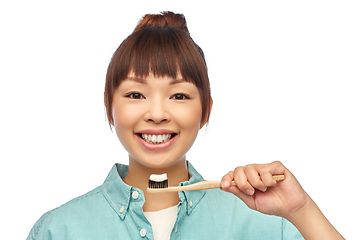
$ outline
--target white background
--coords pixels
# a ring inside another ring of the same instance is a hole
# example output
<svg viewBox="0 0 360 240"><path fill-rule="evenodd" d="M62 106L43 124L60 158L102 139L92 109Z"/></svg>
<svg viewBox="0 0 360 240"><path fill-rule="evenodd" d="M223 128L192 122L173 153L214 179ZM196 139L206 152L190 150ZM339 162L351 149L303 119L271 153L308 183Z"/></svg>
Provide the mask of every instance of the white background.
<svg viewBox="0 0 360 240"><path fill-rule="evenodd" d="M201 131L187 157L206 179L217 180L236 166L280 160L289 168L335 226L347 239L357 238L359 209L359 190L360 130L359 124L360 86L360 7L357 1L212 1L182 1L178 3L147 1L68 1L9 1L0 4L1 43L0 48L0 94L1 114L0 123L1 195L0 213L2 224L2 236L12 236L6 239L25 239L32 226L42 214L100 185L115 162L127 163L127 154L107 125L103 103L103 94L106 69L113 53L124 38L130 34L143 14L169 10L186 15L189 29L194 39L204 50L208 65L214 105L208 128Z"/></svg>

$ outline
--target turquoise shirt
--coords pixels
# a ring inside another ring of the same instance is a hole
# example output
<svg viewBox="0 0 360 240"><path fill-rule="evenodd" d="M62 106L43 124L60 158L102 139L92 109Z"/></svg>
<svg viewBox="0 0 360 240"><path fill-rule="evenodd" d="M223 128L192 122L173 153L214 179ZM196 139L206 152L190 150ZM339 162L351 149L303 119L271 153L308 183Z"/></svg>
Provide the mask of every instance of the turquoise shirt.
<svg viewBox="0 0 360 240"><path fill-rule="evenodd" d="M151 225L143 213L142 207L145 201L144 195L141 190L125 184L122 180L128 172L128 165L115 164L103 184L84 195L72 200L57 208L44 214L33 227L27 239L32 240L90 240L95 239L99 240L116 239L153 239L153 235ZM275 240L286 239L290 240L303 239L300 233L290 222L280 217L265 215L250 209L238 198L232 194L216 189L195 191L179 192L180 201L178 205L178 212L177 219L171 233L171 239L184 239L188 240L195 239L224 239L228 240L235 239L268 239ZM187 185L204 180L189 162L188 166L190 181L180 183L180 185Z"/></svg>

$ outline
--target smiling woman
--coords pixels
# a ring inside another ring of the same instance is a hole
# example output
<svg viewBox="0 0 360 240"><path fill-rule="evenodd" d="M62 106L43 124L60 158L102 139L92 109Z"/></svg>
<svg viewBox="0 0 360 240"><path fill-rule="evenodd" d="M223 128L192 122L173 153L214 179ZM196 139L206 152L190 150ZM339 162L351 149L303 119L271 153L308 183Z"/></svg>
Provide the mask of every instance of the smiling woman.
<svg viewBox="0 0 360 240"><path fill-rule="evenodd" d="M203 178L186 159L186 154L194 142L200 129L207 123L212 105L209 81L204 56L200 48L191 38L183 15L169 12L155 15L147 15L143 18L130 36L124 40L113 56L108 68L105 90L105 105L110 126L114 126L118 138L128 153L129 165L115 164L103 185L43 215L30 232L28 239L142 239L146 238L160 240L177 239L303 239L301 235L310 239L341 239L341 237L324 216L315 203L303 189L290 171L280 162L265 164L253 164L237 168L224 176L221 182L221 189L157 193L147 191L149 179L152 174L168 173L167 186L184 186L204 182ZM272 175L283 175L284 179L280 183L274 180Z"/></svg>

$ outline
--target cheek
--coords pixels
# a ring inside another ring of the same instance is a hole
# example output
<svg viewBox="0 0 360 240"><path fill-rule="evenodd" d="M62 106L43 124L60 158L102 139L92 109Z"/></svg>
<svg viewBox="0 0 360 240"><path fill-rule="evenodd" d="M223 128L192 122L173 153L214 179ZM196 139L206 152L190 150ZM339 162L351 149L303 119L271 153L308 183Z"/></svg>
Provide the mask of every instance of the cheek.
<svg viewBox="0 0 360 240"><path fill-rule="evenodd" d="M177 117L179 125L181 125L185 128L189 128L189 130L198 132L197 131L199 130L201 122L202 112L201 105L199 104L194 104L193 106L189 106L182 108L177 111Z"/></svg>
<svg viewBox="0 0 360 240"><path fill-rule="evenodd" d="M117 136L120 142L127 151L130 152L132 148L132 144L131 144L133 137L133 133L136 122L138 122L139 117L139 111L138 111L131 106L124 104L119 104L113 108L114 125L116 133Z"/></svg>
<svg viewBox="0 0 360 240"><path fill-rule="evenodd" d="M138 113L135 109L128 106L124 104L118 104L120 105L113 107L114 126L118 135L122 133L126 132L126 129L130 130L133 124L134 126L134 119L135 119L139 118Z"/></svg>

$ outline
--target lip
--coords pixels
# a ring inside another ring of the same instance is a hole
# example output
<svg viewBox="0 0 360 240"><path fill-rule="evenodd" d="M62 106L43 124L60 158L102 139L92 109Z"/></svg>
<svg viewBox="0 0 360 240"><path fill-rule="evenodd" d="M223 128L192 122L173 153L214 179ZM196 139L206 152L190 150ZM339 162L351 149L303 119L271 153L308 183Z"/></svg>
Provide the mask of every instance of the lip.
<svg viewBox="0 0 360 240"><path fill-rule="evenodd" d="M148 150L154 151L157 150L162 150L167 148L171 146L177 138L178 134L175 132L170 130L162 129L147 129L145 130L139 131L135 133L135 135L143 147L147 149ZM154 144L146 142L146 141L138 135L142 134L142 133L154 135L171 134L177 134L168 141L163 143Z"/></svg>
<svg viewBox="0 0 360 240"><path fill-rule="evenodd" d="M154 135L173 134L177 134L177 132L166 129L146 129L139 131L135 132L135 134L143 134L141 133Z"/></svg>

